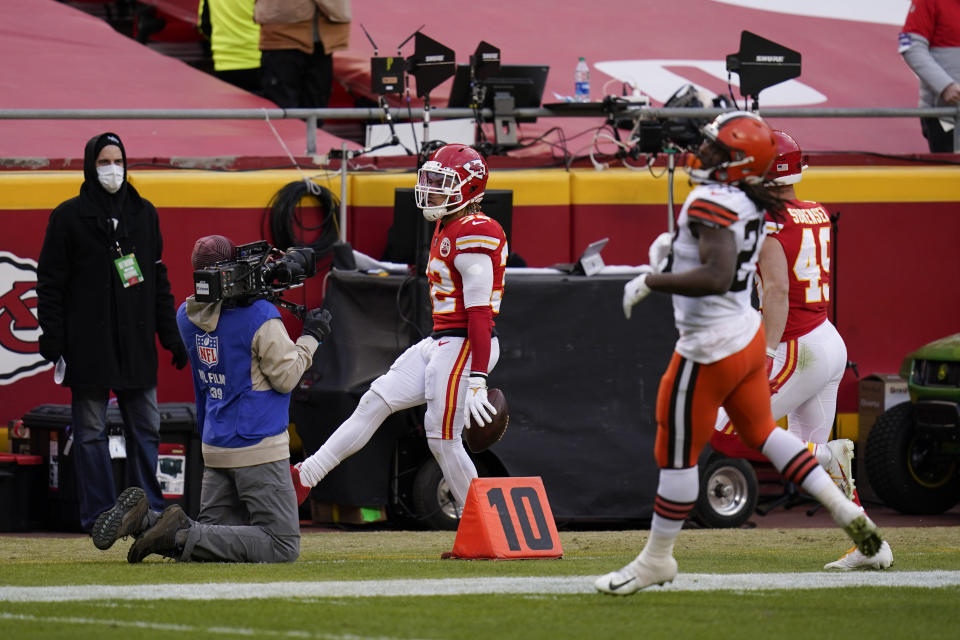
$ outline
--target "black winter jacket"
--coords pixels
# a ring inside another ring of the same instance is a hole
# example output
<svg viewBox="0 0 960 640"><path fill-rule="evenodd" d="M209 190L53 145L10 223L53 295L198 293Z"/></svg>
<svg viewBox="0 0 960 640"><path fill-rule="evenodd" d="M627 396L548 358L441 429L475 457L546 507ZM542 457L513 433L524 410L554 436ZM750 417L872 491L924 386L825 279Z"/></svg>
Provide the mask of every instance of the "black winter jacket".
<svg viewBox="0 0 960 640"><path fill-rule="evenodd" d="M67 365L65 385L72 387L93 387L117 389L147 388L156 386L158 359L154 336L158 335L163 346L174 353L185 353L176 323L174 302L165 266L162 262L162 241L156 208L125 180L117 194L109 194L99 183L96 170L97 136L87 144L84 166L85 179L79 195L60 204L50 215L37 269L38 317L42 332L39 341L41 355L54 362L62 355ZM113 260L131 252L135 255L144 279L141 283L124 288ZM111 216L119 220L114 232ZM126 177L126 157L124 152L124 168Z"/></svg>

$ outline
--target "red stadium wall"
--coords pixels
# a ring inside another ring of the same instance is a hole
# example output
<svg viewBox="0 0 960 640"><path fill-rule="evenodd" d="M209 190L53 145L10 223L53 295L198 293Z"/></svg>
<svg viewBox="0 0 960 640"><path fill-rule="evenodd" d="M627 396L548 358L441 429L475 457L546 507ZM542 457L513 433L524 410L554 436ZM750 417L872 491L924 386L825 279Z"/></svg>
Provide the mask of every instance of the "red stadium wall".
<svg viewBox="0 0 960 640"><path fill-rule="evenodd" d="M903 354L931 340L957 331L960 314L960 261L956 256L960 225L960 168L831 167L811 169L798 189L800 196L818 200L840 215L834 262L838 325L860 374L897 371ZM501 170L492 172L489 187L514 191L513 248L532 267L572 261L588 243L603 237L611 238L602 256L607 264L645 263L648 243L667 226L667 179L630 171ZM30 284L32 264L38 258L49 210L78 191L80 172L0 172L0 259L0 365L0 418L5 424L38 404L69 401L69 392L53 384L51 366L40 362L36 351L35 292ZM196 237L220 232L240 243L267 237L265 209L273 194L300 175L290 171L227 173L199 171L145 171L132 174L135 185L159 210L173 292L178 303L193 291L189 256ZM381 258L392 217L394 188L413 186L412 172L349 175L347 236L354 248L375 258ZM162 402L193 400L189 376L172 368L167 357L161 357L158 395ZM287 294L292 301L313 306L322 301L322 276ZM840 412L856 412L857 390L854 375L849 372L841 388ZM313 177L339 197L339 174L324 174ZM675 198L677 211L690 188L678 173ZM306 225L319 223L317 208L305 208ZM290 332L299 333L299 323L287 316Z"/></svg>

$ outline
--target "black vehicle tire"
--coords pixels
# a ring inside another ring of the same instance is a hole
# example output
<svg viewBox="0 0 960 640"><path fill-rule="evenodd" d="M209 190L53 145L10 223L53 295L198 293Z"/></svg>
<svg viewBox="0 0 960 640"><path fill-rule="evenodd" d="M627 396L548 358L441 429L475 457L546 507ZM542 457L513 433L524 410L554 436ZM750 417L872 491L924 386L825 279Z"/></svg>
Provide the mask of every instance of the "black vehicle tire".
<svg viewBox="0 0 960 640"><path fill-rule="evenodd" d="M424 525L439 530L456 530L459 524L459 516L453 496L449 489L436 460L431 457L425 460L417 472L412 489L412 498L416 516Z"/></svg>
<svg viewBox="0 0 960 640"><path fill-rule="evenodd" d="M749 461L741 458L732 458L715 454L710 457L701 475L700 490L694 512L695 519L703 526L713 528L737 528L746 523L756 509L759 493L759 486L756 473Z"/></svg>
<svg viewBox="0 0 960 640"><path fill-rule="evenodd" d="M865 452L866 471L871 486L879 498L887 505L905 514L941 514L960 502L960 476L957 457L937 456L936 440L915 428L913 405L909 401L895 406L880 415L868 435Z"/></svg>

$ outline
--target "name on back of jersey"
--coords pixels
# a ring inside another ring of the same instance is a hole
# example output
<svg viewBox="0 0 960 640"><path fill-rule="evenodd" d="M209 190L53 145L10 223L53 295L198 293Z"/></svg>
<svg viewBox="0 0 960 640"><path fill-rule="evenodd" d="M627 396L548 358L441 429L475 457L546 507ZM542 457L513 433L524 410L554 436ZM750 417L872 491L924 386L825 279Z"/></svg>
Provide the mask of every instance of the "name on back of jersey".
<svg viewBox="0 0 960 640"><path fill-rule="evenodd" d="M821 205L813 208L787 208L787 211L795 224L804 224L813 225L830 223L829 215Z"/></svg>

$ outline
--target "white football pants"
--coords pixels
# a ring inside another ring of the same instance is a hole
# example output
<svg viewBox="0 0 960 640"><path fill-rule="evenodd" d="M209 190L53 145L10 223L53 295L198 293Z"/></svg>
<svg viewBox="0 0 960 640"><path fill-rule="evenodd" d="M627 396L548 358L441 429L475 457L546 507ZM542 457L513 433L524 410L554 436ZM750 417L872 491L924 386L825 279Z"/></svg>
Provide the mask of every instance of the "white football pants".
<svg viewBox="0 0 960 640"><path fill-rule="evenodd" d="M770 379L782 382L771 398L771 408L775 421L787 416L789 431L805 442L824 443L829 440L836 413L838 388L845 371L847 360L847 350L843 340L829 319L808 333L794 340L779 343ZM716 425L717 430L724 430L729 422L728 416L721 407Z"/></svg>

